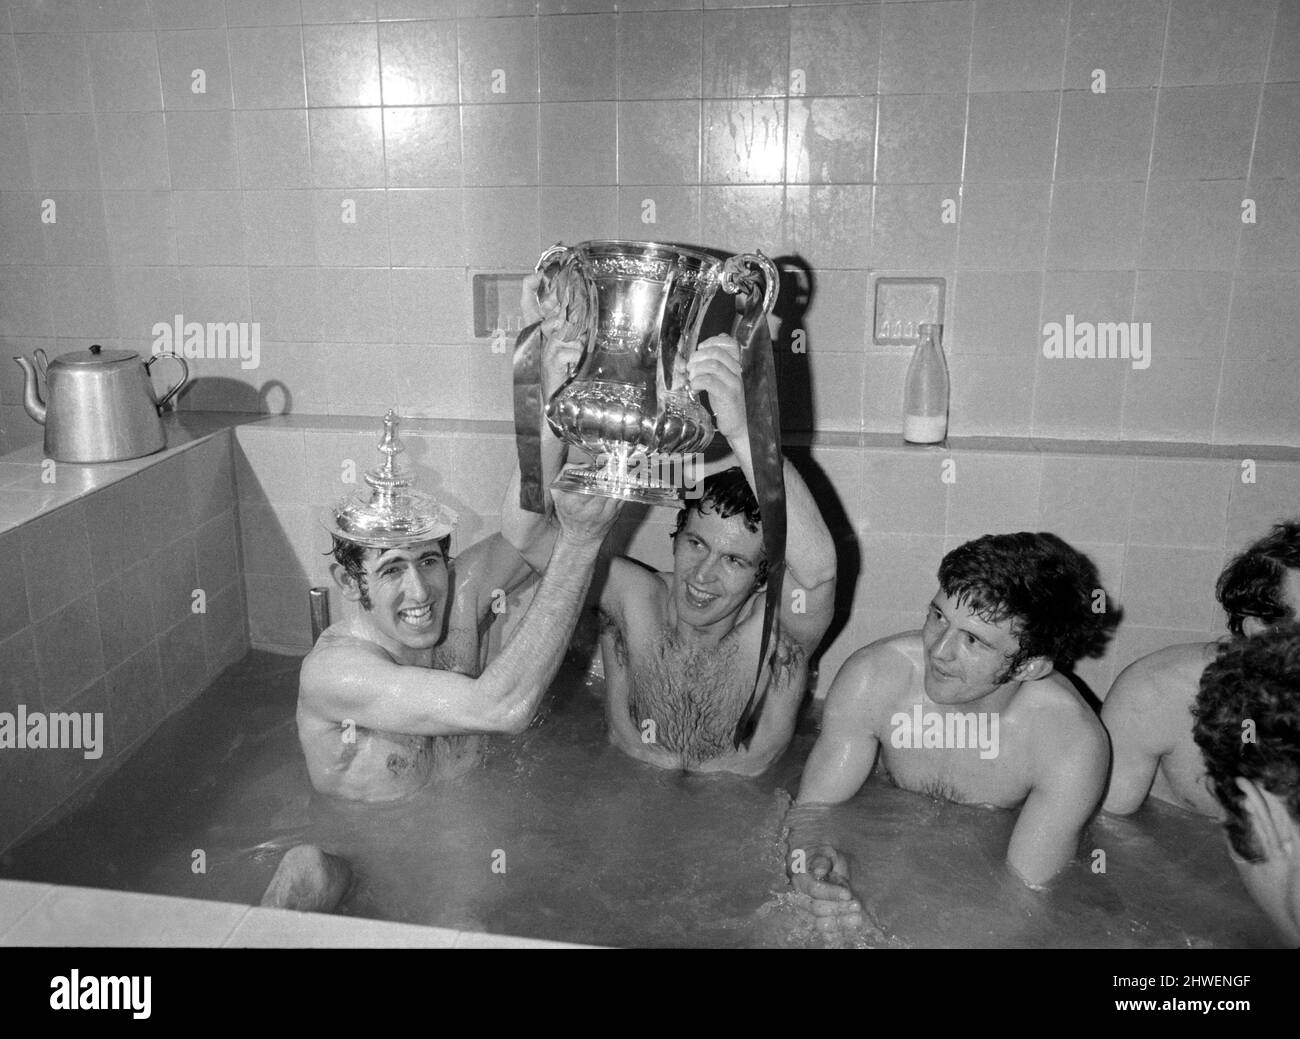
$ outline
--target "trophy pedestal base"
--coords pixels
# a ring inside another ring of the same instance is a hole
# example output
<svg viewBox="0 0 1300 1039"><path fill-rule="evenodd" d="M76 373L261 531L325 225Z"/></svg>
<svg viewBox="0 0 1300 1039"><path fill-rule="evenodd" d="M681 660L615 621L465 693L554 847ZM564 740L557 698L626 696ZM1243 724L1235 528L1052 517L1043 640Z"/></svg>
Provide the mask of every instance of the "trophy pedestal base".
<svg viewBox="0 0 1300 1039"><path fill-rule="evenodd" d="M586 468L569 470L560 474L550 486L555 489L596 496L600 496L649 505L678 509L682 504L680 493L676 487L648 479L641 479L619 474L617 468L598 464Z"/></svg>

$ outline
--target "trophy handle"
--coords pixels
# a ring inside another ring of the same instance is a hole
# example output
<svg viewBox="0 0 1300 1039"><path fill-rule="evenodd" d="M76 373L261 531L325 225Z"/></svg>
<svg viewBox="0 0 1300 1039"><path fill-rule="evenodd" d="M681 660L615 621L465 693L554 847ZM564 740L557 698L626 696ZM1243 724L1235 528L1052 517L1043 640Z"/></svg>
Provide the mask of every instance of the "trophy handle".
<svg viewBox="0 0 1300 1039"><path fill-rule="evenodd" d="M539 273L543 273L545 268L555 263L563 261L556 259L566 255L570 252L570 248L559 243L545 250L538 260L535 266L535 272Z"/></svg>
<svg viewBox="0 0 1300 1039"><path fill-rule="evenodd" d="M763 318L769 316L775 304L779 289L779 274L774 263L759 250L757 253L739 254L731 257L724 262L719 280L720 288L733 295L742 290L752 289L758 273L762 274L765 282L762 303Z"/></svg>

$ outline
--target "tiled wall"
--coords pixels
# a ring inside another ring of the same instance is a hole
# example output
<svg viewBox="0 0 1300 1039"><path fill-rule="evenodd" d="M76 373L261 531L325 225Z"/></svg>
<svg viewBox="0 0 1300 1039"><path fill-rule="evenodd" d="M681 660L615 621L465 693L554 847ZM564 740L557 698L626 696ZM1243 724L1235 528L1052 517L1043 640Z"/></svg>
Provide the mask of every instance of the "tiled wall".
<svg viewBox="0 0 1300 1039"><path fill-rule="evenodd" d="M11 0L0 4L0 348L81 348L89 338L148 349L155 321L258 321L262 366L203 359L185 407L375 415L394 402L406 413L455 418L506 418L506 357L469 335L468 271L531 266L543 244L621 234L796 256L812 273L811 299L783 320L780 371L788 427L897 431L907 351L870 345L868 302L877 273L941 275L949 281L945 334L953 380L953 433L1300 444L1295 328L1300 296L1300 6L1290 0L953 0L775 5L677 0L482 0ZM1041 327L1070 313L1085 321L1151 321L1153 364L1143 371L1120 361L1048 360L1041 355ZM19 409L15 365L0 363L0 450L39 434ZM793 327L805 329L806 355L787 350ZM1256 223L1242 223L1243 199L1254 200ZM40 222L46 199L56 203L56 223ZM1094 69L1105 72L1105 94L1093 93Z"/></svg>
<svg viewBox="0 0 1300 1039"><path fill-rule="evenodd" d="M925 604L934 593L939 562L945 553L980 534L1026 530L1051 530L1088 555L1097 566L1109 599L1122 610L1121 622L1103 658L1080 661L1077 674L1102 698L1118 670L1141 655L1174 643L1215 639L1226 633L1225 619L1214 598L1214 583L1225 562L1279 520L1300 514L1300 463L1292 451L1243 469L1243 459L1091 453L1084 444L1067 451L1045 450L1042 443L1013 452L957 448L949 452L893 448L863 451L821 446L793 457L808 460L823 511L837 534L841 572L839 630L823 656L821 693L843 660L867 641L920 626Z"/></svg>
<svg viewBox="0 0 1300 1039"><path fill-rule="evenodd" d="M1243 468L1244 458L1096 453L1081 444L1062 451L1024 442L1011 452L973 444L948 451L895 447L880 437L865 446L855 442L786 451L805 475L837 540L840 566L839 610L823 656L821 693L849 653L875 638L920 626L942 555L966 540L990 532L1053 530L1095 561L1110 598L1123 609L1123 620L1104 657L1080 663L1079 675L1102 697L1118 669L1147 652L1172 643L1217 638L1227 630L1213 594L1215 579L1229 558L1280 519L1300 514L1300 463L1294 451L1264 451ZM317 508L357 489L340 478L353 462L357 472L376 464L377 423L280 419L238 427L237 476L251 640L256 647L305 650L310 644L306 588L328 583L328 537L317 521ZM418 483L461 515L454 552L498 529L501 498L514 458L513 438L499 427L487 423L477 432L406 431L403 436ZM673 512L627 508L613 537L616 548L663 569L670 569ZM508 630L528 600L525 595L512 606L503 629Z"/></svg>
<svg viewBox="0 0 1300 1039"><path fill-rule="evenodd" d="M223 430L122 480L0 535L0 711L13 714L21 703L31 712L104 712L105 747L99 760L88 759L77 749L3 749L0 756L0 850L8 846L55 807L123 760L162 719L203 690L215 675L248 651L247 625L240 565L230 434ZM203 590L202 612L195 612L195 589Z"/></svg>

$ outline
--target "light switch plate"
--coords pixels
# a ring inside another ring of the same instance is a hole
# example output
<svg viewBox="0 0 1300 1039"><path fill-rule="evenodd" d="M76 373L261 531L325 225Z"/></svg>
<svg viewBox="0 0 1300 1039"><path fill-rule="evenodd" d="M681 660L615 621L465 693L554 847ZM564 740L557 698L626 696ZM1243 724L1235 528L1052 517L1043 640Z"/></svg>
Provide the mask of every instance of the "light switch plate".
<svg viewBox="0 0 1300 1039"><path fill-rule="evenodd" d="M502 331L513 337L523 329L523 317L520 305L521 286L527 275L517 272L471 272L473 334L475 338L492 339Z"/></svg>
<svg viewBox="0 0 1300 1039"><path fill-rule="evenodd" d="M873 316L873 342L878 345L916 345L919 341L919 326L928 323L943 325L944 318L945 278L881 277L876 280Z"/></svg>

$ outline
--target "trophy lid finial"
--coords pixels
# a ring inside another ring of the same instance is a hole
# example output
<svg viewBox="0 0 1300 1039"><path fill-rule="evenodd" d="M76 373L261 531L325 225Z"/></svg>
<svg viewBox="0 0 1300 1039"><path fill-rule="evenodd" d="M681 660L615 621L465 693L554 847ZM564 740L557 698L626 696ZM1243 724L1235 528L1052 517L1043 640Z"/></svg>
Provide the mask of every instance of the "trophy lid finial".
<svg viewBox="0 0 1300 1039"><path fill-rule="evenodd" d="M431 496L413 488L413 478L409 472L398 468L395 458L406 450L398 434L399 416L390 408L383 419L384 429L378 448L385 461L364 474L364 481L372 489L368 500L359 495L341 500L324 516L324 525L334 536L370 547L393 548L441 538L452 532L458 519L454 511L434 501Z"/></svg>

